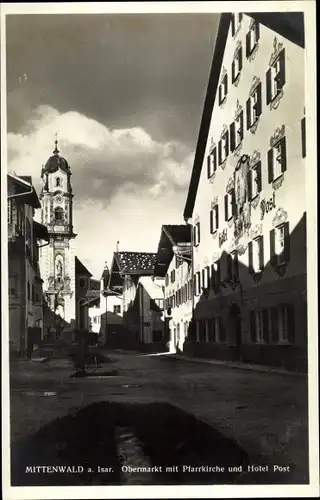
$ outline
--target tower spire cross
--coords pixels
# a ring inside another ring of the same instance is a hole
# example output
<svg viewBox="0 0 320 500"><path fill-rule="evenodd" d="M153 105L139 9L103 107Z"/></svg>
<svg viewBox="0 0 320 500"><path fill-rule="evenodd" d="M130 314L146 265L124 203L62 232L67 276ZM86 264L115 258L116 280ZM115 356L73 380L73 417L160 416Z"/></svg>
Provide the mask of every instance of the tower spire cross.
<svg viewBox="0 0 320 500"><path fill-rule="evenodd" d="M58 135L56 131L55 136L55 148L53 152L56 156L57 155L59 154L58 145Z"/></svg>

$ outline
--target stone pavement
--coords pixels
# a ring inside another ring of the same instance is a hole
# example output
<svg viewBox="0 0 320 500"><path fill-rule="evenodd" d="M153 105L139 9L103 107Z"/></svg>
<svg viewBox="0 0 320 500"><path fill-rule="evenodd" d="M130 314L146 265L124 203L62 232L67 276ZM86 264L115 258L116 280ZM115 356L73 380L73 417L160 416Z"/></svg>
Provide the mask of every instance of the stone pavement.
<svg viewBox="0 0 320 500"><path fill-rule="evenodd" d="M308 455L307 430L307 377L289 377L282 373L267 373L253 369L237 370L228 366L183 359L173 356L138 355L134 353L111 352L107 354L112 361L104 370L119 370L119 376L108 378L69 379L73 369L67 360L52 360L43 364L21 361L12 363L11 378L11 417L12 439L16 442L59 417L69 414L74 414L81 409L99 401L135 403L166 402L186 411L212 426L223 435L233 440L253 457L263 457L271 463L289 465L294 469L292 480L296 482L305 481ZM44 398L44 392L55 394Z"/></svg>

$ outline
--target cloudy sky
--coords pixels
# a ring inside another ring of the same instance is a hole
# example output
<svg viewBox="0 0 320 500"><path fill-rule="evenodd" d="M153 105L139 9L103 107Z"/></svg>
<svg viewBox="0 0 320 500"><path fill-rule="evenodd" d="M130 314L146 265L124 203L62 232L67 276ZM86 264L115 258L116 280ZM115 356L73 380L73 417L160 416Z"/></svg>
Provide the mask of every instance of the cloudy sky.
<svg viewBox="0 0 320 500"><path fill-rule="evenodd" d="M32 176L35 186L39 191L41 167L52 153L56 131L59 139L59 149L71 166L75 203L74 221L78 256L94 275L99 278L106 260L109 265L118 240L120 250L156 251L162 224L183 223L182 214L189 182L209 73L218 19L215 14L75 15L29 15L7 15L6 25L7 55L7 102L9 171Z"/></svg>

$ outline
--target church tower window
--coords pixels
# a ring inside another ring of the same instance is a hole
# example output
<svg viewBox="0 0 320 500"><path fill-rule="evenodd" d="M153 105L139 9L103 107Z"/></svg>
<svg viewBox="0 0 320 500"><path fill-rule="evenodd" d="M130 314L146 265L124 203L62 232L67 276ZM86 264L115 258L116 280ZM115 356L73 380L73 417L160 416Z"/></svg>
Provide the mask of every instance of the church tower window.
<svg viewBox="0 0 320 500"><path fill-rule="evenodd" d="M64 219L64 213L62 208L61 207L57 207L55 210L55 220L58 221L63 221Z"/></svg>
<svg viewBox="0 0 320 500"><path fill-rule="evenodd" d="M58 177L56 179L56 187L61 187L62 185L61 179L62 178Z"/></svg>

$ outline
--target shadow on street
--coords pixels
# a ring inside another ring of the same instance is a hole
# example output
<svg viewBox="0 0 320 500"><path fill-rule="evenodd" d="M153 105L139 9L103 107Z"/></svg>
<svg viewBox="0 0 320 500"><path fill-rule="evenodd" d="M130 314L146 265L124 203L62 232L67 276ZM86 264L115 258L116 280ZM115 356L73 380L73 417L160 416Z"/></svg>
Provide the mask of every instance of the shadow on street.
<svg viewBox="0 0 320 500"><path fill-rule="evenodd" d="M103 402L92 404L72 415L55 420L24 441L13 445L11 465L12 486L104 485L141 484L239 484L266 483L270 482L270 474L248 474L247 467L252 462L252 458L232 440L228 439L207 424L178 408L167 403L138 404L114 403ZM36 473L26 472L26 466L51 465L82 466L84 470L79 473ZM192 467L209 466L219 466L220 471L216 472L184 470L185 464ZM158 467L153 471L128 473L129 468L138 467ZM242 472L229 470L228 466L242 466Z"/></svg>

